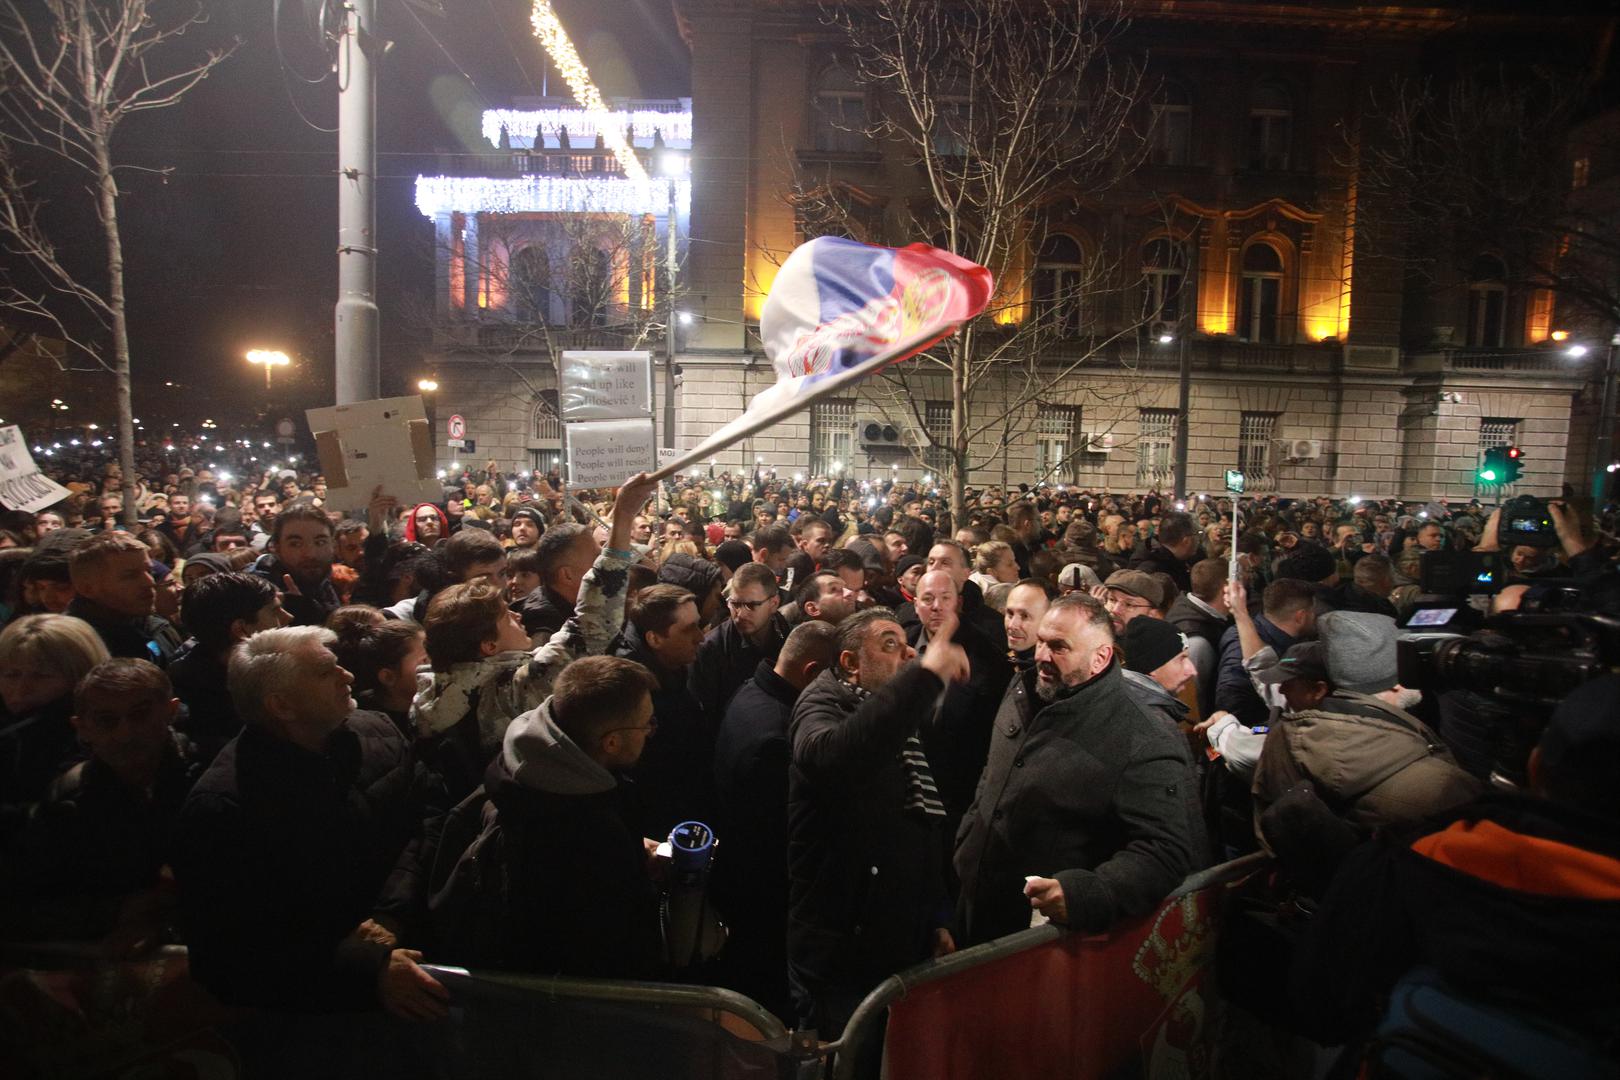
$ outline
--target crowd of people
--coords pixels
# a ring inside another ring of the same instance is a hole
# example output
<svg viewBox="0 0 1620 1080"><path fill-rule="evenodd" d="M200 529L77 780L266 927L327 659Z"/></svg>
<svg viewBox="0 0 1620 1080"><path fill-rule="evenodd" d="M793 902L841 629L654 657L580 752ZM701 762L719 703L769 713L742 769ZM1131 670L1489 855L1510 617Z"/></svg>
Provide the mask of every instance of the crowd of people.
<svg viewBox="0 0 1620 1080"><path fill-rule="evenodd" d="M179 941L196 980L221 1002L271 1015L377 1010L420 1022L446 1015L448 994L423 963L613 978L686 978L737 988L799 1026L836 1038L867 991L904 967L1046 921L1097 932L1150 912L1189 874L1245 852L1268 850L1315 917L1273 987L1298 1031L1327 1044L1365 1039L1397 977L1421 960L1470 985L1512 984L1601 1040L1620 1017L1612 965L1620 955L1620 688L1612 675L1586 684L1539 724L1522 772L1501 760L1502 729L1526 719L1479 694L1400 685L1397 628L1425 604L1424 553L1499 551L1497 515L1478 504L1248 497L1235 526L1229 497L1114 494L1058 486L970 489L961 508L919 484L723 474L656 484L638 475L601 501L571 499L556 476L464 469L436 501L404 506L380 489L349 517L332 505L324 478L291 461L183 463L167 450L145 458L135 485L85 450L49 462L72 498L38 513L0 517L0 895L9 938L94 941L111 959ZM1615 573L1613 539L1554 501L1557 546L1514 545L1493 611L1533 603L1543 581L1586 592ZM672 946L668 837L683 822L702 822L719 840L707 894L727 933L697 935L699 955ZM1513 940L1499 964L1474 955Z"/></svg>

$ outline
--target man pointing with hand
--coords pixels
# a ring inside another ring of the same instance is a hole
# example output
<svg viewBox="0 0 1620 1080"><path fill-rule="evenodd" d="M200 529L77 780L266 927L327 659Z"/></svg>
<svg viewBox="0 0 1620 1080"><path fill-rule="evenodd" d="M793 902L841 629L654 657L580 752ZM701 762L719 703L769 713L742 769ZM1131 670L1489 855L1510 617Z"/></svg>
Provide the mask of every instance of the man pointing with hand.
<svg viewBox="0 0 1620 1080"><path fill-rule="evenodd" d="M838 627L838 665L813 679L796 702L790 727L789 840L790 910L788 936L790 979L801 1027L814 1028L823 1039L836 1037L863 996L885 977L931 956L954 952L944 871L946 811L918 731L919 718L930 716L949 684L966 682L971 671L966 653L953 640L958 618L949 612L931 633L927 654L919 662L892 610L871 607L845 619Z"/></svg>

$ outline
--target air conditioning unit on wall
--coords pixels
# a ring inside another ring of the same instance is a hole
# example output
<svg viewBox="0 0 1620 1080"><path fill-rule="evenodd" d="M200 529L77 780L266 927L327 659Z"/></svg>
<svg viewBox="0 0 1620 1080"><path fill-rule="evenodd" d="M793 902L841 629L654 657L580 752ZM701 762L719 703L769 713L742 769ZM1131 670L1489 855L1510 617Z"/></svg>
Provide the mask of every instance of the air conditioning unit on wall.
<svg viewBox="0 0 1620 1080"><path fill-rule="evenodd" d="M1282 455L1288 461L1309 461L1319 459L1323 452L1323 445L1321 440L1311 439L1283 439L1280 447Z"/></svg>
<svg viewBox="0 0 1620 1080"><path fill-rule="evenodd" d="M857 440L862 447L870 450L903 449L905 444L903 429L879 417L861 417L856 423Z"/></svg>

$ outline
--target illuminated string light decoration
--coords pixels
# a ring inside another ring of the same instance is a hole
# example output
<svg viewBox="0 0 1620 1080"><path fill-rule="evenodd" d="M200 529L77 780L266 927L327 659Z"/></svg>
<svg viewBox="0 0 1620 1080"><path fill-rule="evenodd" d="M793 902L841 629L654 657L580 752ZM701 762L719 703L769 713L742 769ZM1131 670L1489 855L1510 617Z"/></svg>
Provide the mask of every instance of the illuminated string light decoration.
<svg viewBox="0 0 1620 1080"><path fill-rule="evenodd" d="M634 146L651 149L656 131L666 146L679 147L691 145L691 111L663 111L647 109L619 110L603 113L571 108L545 108L541 109L489 109L482 112L482 133L492 146L499 146L502 130L506 132L509 145L515 149L535 149L535 135L541 134L542 149L560 149L560 132L566 128L572 147L578 150L601 134L606 139L610 132L632 133Z"/></svg>
<svg viewBox="0 0 1620 1080"><path fill-rule="evenodd" d="M550 0L535 0L530 21L553 63L568 84L575 98L584 109L604 117L610 112L551 5ZM601 123L599 131L607 148L612 151L629 179L644 182L648 180L646 171L625 138L623 130L615 127L610 123Z"/></svg>
<svg viewBox="0 0 1620 1080"><path fill-rule="evenodd" d="M677 213L684 215L689 210L691 181L605 177L569 178L537 175L512 178L421 176L416 179L415 199L417 208L428 218L450 213L523 213L542 212L662 215L668 212L670 185L674 185Z"/></svg>

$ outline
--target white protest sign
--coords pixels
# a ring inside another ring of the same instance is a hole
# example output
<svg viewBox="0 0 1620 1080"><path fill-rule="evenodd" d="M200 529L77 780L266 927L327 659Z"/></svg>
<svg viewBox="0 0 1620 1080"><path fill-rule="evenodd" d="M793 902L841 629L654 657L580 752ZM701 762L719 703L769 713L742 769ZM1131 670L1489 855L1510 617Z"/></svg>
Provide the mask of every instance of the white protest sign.
<svg viewBox="0 0 1620 1080"><path fill-rule="evenodd" d="M656 451L654 427L651 419L586 422L569 424L565 428L568 483L571 488L597 488L616 487L636 472L649 471L654 467Z"/></svg>
<svg viewBox="0 0 1620 1080"><path fill-rule="evenodd" d="M678 448L670 447L659 447L657 451L657 465L661 467L678 459L681 452Z"/></svg>
<svg viewBox="0 0 1620 1080"><path fill-rule="evenodd" d="M561 421L568 422L648 418L652 415L652 369L650 352L645 351L563 351L559 402Z"/></svg>
<svg viewBox="0 0 1620 1080"><path fill-rule="evenodd" d="M40 472L31 455L19 427L12 425L0 428L0 504L9 509L36 513L69 497L73 493L51 480Z"/></svg>

